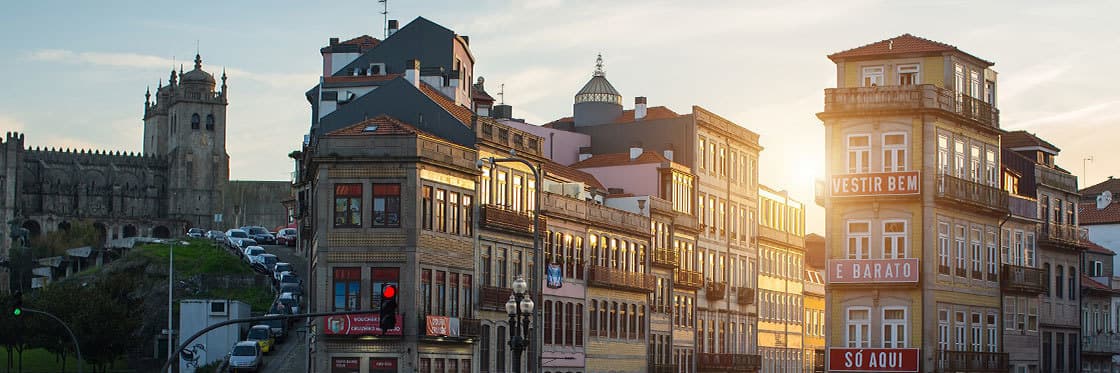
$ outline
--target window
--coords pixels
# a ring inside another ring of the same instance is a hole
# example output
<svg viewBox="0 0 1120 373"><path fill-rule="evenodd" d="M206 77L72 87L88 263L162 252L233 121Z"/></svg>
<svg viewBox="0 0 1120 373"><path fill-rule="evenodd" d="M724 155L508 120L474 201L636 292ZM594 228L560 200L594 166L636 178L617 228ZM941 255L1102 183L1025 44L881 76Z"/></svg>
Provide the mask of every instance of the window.
<svg viewBox="0 0 1120 373"><path fill-rule="evenodd" d="M523 185L522 186L523 180L522 176L518 175L514 175L512 179L513 183L512 196L512 209L515 211L522 211Z"/></svg>
<svg viewBox="0 0 1120 373"><path fill-rule="evenodd" d="M883 332L882 337L883 342L882 345L883 348L903 348L907 347L906 318L906 310L903 308L892 308L888 307L883 309L882 324L882 328Z"/></svg>
<svg viewBox="0 0 1120 373"><path fill-rule="evenodd" d="M950 338L949 311L944 309L938 309L938 348L943 351L949 350Z"/></svg>
<svg viewBox="0 0 1120 373"><path fill-rule="evenodd" d="M955 228L956 238L955 236L956 254L956 275L964 278L967 274L967 264L966 239L966 228L962 225L957 225Z"/></svg>
<svg viewBox="0 0 1120 373"><path fill-rule="evenodd" d="M848 173L852 174L857 173L865 173L869 172L870 152L870 135L849 135L847 138L847 148L848 156L847 163Z"/></svg>
<svg viewBox="0 0 1120 373"><path fill-rule="evenodd" d="M883 249L882 258L887 259L899 259L907 257L907 239L906 221L887 221L883 222Z"/></svg>
<svg viewBox="0 0 1120 373"><path fill-rule="evenodd" d="M351 310L357 310L361 308L360 303L361 268L357 267L347 267L343 268L333 268L334 292L334 300L333 309L336 311Z"/></svg>
<svg viewBox="0 0 1120 373"><path fill-rule="evenodd" d="M883 172L897 172L906 170L907 154L907 135L904 133L885 133L883 136Z"/></svg>
<svg viewBox="0 0 1120 373"><path fill-rule="evenodd" d="M1017 301L1017 297L1008 296L1004 296L1003 298L1004 306L1004 325L1005 329L1012 330L1016 330Z"/></svg>
<svg viewBox="0 0 1120 373"><path fill-rule="evenodd" d="M849 221L848 224L847 250L848 254L848 259L869 259L870 247L870 223L866 221Z"/></svg>
<svg viewBox="0 0 1120 373"><path fill-rule="evenodd" d="M490 203L491 199L491 168L483 168L481 178L479 185L480 189L479 193L480 197L480 201L482 204L486 204Z"/></svg>
<svg viewBox="0 0 1120 373"><path fill-rule="evenodd" d="M496 372L504 372L506 368L506 337L508 336L506 326L498 326L497 330L496 357L495 355L496 365Z"/></svg>
<svg viewBox="0 0 1120 373"><path fill-rule="evenodd" d="M970 149L970 169L969 169L971 180L978 183L982 183L981 156L981 151L980 146L973 144Z"/></svg>
<svg viewBox="0 0 1120 373"><path fill-rule="evenodd" d="M455 273L450 273L448 278L449 292L449 296L450 296L448 305L449 311L448 315L452 317L459 317L460 292L459 279L459 274Z"/></svg>
<svg viewBox="0 0 1120 373"><path fill-rule="evenodd" d="M422 227L426 230L431 230L433 227L432 217L433 209L433 188L430 186L422 186L422 203L421 207L422 221Z"/></svg>
<svg viewBox="0 0 1120 373"><path fill-rule="evenodd" d="M870 308L866 307L848 307L846 314L846 334L847 347L858 348L866 348L870 347Z"/></svg>
<svg viewBox="0 0 1120 373"><path fill-rule="evenodd" d="M897 66L898 82L899 85L913 85L920 84L920 65L916 64L908 64L906 65L901 65Z"/></svg>
<svg viewBox="0 0 1120 373"><path fill-rule="evenodd" d="M879 86L883 85L883 78L884 70L882 66L873 66L869 67L864 67L862 70L862 87L872 87Z"/></svg>
<svg viewBox="0 0 1120 373"><path fill-rule="evenodd" d="M397 284L399 281L399 268L378 268L371 268L370 289L370 309L379 310L380 306L383 287L388 284ZM358 277L360 278L360 273Z"/></svg>
<svg viewBox="0 0 1120 373"><path fill-rule="evenodd" d="M372 226L377 227L400 227L400 212L401 190L400 184L373 184L372 189L372 203L373 207Z"/></svg>
<svg viewBox="0 0 1120 373"><path fill-rule="evenodd" d="M976 98L982 98L981 85L978 71L972 70L974 71L970 71L970 85L969 96Z"/></svg>
<svg viewBox="0 0 1120 373"><path fill-rule="evenodd" d="M448 195L448 218L449 222L448 227L448 233L457 235L461 233L461 228L462 224L461 220L461 212L459 199L460 193L450 192Z"/></svg>
<svg viewBox="0 0 1120 373"><path fill-rule="evenodd" d="M938 173L942 175L949 174L949 140L948 136L938 134L938 155L937 159L938 163Z"/></svg>
<svg viewBox="0 0 1120 373"><path fill-rule="evenodd" d="M990 311L986 316L986 328L987 334L986 338L987 344L987 352L998 352L998 340L997 315Z"/></svg>
<svg viewBox="0 0 1120 373"><path fill-rule="evenodd" d="M1039 300L1036 298L1031 298L1027 300L1027 331L1038 331L1039 321Z"/></svg>
<svg viewBox="0 0 1120 373"><path fill-rule="evenodd" d="M196 113L191 115L191 128L195 130L199 129L200 127L200 122L201 122L199 114Z"/></svg>
<svg viewBox="0 0 1120 373"><path fill-rule="evenodd" d="M950 274L950 259L949 255L950 249L950 227L948 223L940 222L938 225L938 241L939 269L939 273L947 275Z"/></svg>
<svg viewBox="0 0 1120 373"><path fill-rule="evenodd" d="M998 163L999 161L994 150L988 149L986 152L986 159L985 157L986 164L985 169L986 167L987 182L989 186L995 187L999 188L999 170Z"/></svg>
<svg viewBox="0 0 1120 373"><path fill-rule="evenodd" d="M206 118L206 130L214 131L215 127L215 118L213 114L208 114Z"/></svg>
<svg viewBox="0 0 1120 373"><path fill-rule="evenodd" d="M496 192L494 200L496 205L506 207L507 189L507 173L503 171L497 171L497 179Z"/></svg>
<svg viewBox="0 0 1120 373"><path fill-rule="evenodd" d="M536 190L536 182L533 180L527 180L526 208L525 212L526 211L535 213L536 197L537 199Z"/></svg>
<svg viewBox="0 0 1120 373"><path fill-rule="evenodd" d="M1054 289L1055 287L1055 296L1059 299L1063 298L1064 274L1063 266L1057 264L1055 274Z"/></svg>
<svg viewBox="0 0 1120 373"><path fill-rule="evenodd" d="M971 244L972 266L972 278L977 279L983 279L983 269L982 258L983 254L982 243L982 231L976 227L971 230L972 238Z"/></svg>
<svg viewBox="0 0 1120 373"><path fill-rule="evenodd" d="M1077 272L1076 267L1070 266L1069 271L1068 282L1068 286L1069 300L1076 300L1076 295L1079 287L1077 285Z"/></svg>
<svg viewBox="0 0 1120 373"><path fill-rule="evenodd" d="M432 314L443 316L447 315L445 306L445 302L447 298L447 289L446 284L447 276L445 271L435 271L435 289L432 310L433 308Z"/></svg>
<svg viewBox="0 0 1120 373"><path fill-rule="evenodd" d="M978 352L982 352L982 328L983 326L980 313L973 312L971 315L970 329L971 351Z"/></svg>
<svg viewBox="0 0 1120 373"><path fill-rule="evenodd" d="M362 195L362 184L335 184L335 200L334 227L361 227Z"/></svg>
<svg viewBox="0 0 1120 373"><path fill-rule="evenodd" d="M437 232L447 232L447 222L446 218L447 214L446 191L442 189L435 189L434 215L434 227Z"/></svg>
<svg viewBox="0 0 1120 373"><path fill-rule="evenodd" d="M1036 266L1036 247L1035 234L1032 232L1027 232L1025 235L1024 248L1024 252L1023 257L1024 265L1032 268Z"/></svg>
<svg viewBox="0 0 1120 373"><path fill-rule="evenodd" d="M954 144L954 153L955 176L962 179L966 178L968 174L966 167L966 159L965 144L963 140L957 139Z"/></svg>
<svg viewBox="0 0 1120 373"><path fill-rule="evenodd" d="M966 319L965 312L957 311L954 315L954 350L957 351L967 351L966 334Z"/></svg>
<svg viewBox="0 0 1120 373"><path fill-rule="evenodd" d="M422 307L421 309L424 315L428 315L432 314L432 271L429 269L422 269L421 274L421 299Z"/></svg>
<svg viewBox="0 0 1120 373"><path fill-rule="evenodd" d="M988 281L997 281L999 264L997 247L996 242L996 234L994 230L989 229L986 236L987 242L987 253Z"/></svg>
<svg viewBox="0 0 1120 373"><path fill-rule="evenodd" d="M1103 272L1103 263L1100 261L1092 261L1092 273L1091 277L1101 277Z"/></svg>
<svg viewBox="0 0 1120 373"><path fill-rule="evenodd" d="M462 223L463 227L462 230L464 236L473 236L473 211L472 196L463 194L461 198L463 210L462 214L464 218Z"/></svg>

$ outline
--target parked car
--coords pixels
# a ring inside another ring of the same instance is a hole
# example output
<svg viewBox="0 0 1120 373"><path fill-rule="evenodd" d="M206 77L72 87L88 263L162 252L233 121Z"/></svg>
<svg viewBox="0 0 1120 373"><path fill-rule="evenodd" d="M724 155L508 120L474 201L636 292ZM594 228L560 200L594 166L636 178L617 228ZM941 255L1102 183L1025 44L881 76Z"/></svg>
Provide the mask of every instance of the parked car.
<svg viewBox="0 0 1120 373"><path fill-rule="evenodd" d="M298 298L294 294L290 293L281 293L277 298L277 302L281 303L290 310L292 314L300 314L300 303Z"/></svg>
<svg viewBox="0 0 1120 373"><path fill-rule="evenodd" d="M295 246L297 239L297 232L295 228L285 228L276 233L276 244L281 245L291 246Z"/></svg>
<svg viewBox="0 0 1120 373"><path fill-rule="evenodd" d="M244 251L244 257L247 263L252 264L260 262L262 259L259 257L266 252L262 246L248 246Z"/></svg>
<svg viewBox="0 0 1120 373"><path fill-rule="evenodd" d="M230 229L225 232L225 236L227 237L227 246L231 247L231 248L236 246L234 240L235 238L239 239L244 238L249 238L248 233L242 230L238 229Z"/></svg>
<svg viewBox="0 0 1120 373"><path fill-rule="evenodd" d="M205 237L215 242L225 243L225 236L224 232L216 230L211 230L207 232Z"/></svg>
<svg viewBox="0 0 1120 373"><path fill-rule="evenodd" d="M245 231L249 234L249 237L254 239L263 244L275 244L275 238L266 228L259 226L249 226L240 228Z"/></svg>
<svg viewBox="0 0 1120 373"><path fill-rule="evenodd" d="M230 371L235 372L255 372L259 371L263 364L262 354L260 346L256 341L241 341L236 344L228 355L228 363Z"/></svg>
<svg viewBox="0 0 1120 373"><path fill-rule="evenodd" d="M262 353L267 353L271 351L275 340L272 334L270 325L258 324L251 327L247 335L246 339L250 341L255 341L260 345Z"/></svg>
<svg viewBox="0 0 1120 373"><path fill-rule="evenodd" d="M244 256L244 251L250 246L258 246L258 243L254 240L250 238L243 238L238 240L238 245L237 250L240 256Z"/></svg>
<svg viewBox="0 0 1120 373"><path fill-rule="evenodd" d="M263 265L267 275L268 274L271 275L271 268L273 268L278 261L278 257L276 255L272 254L265 253L260 255L259 263Z"/></svg>
<svg viewBox="0 0 1120 373"><path fill-rule="evenodd" d="M272 269L272 274L274 282L279 282L281 274L292 270L294 274L294 267L292 264L285 262L280 262L275 264L275 265Z"/></svg>
<svg viewBox="0 0 1120 373"><path fill-rule="evenodd" d="M271 320L264 322L269 325L272 331L273 336L276 338L277 342L282 342L286 340L288 327L287 323L283 320ZM276 316L280 314L267 314L264 316Z"/></svg>
<svg viewBox="0 0 1120 373"><path fill-rule="evenodd" d="M294 283L285 283L280 285L277 292L282 294L287 293L293 294L297 300L301 299L303 294L301 285Z"/></svg>
<svg viewBox="0 0 1120 373"><path fill-rule="evenodd" d="M279 281L279 285L282 286L287 283L297 284L298 285L302 285L302 281L297 275L292 272L283 272L280 277Z"/></svg>
<svg viewBox="0 0 1120 373"><path fill-rule="evenodd" d="M203 229L199 228L191 228L187 231L187 235L188 237L197 238L202 238L205 232Z"/></svg>

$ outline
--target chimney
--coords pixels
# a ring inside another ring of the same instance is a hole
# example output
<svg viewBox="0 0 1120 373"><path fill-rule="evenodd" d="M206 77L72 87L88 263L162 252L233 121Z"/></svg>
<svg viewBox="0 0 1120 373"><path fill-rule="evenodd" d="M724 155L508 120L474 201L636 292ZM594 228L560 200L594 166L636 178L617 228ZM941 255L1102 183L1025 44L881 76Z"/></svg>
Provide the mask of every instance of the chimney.
<svg viewBox="0 0 1120 373"><path fill-rule="evenodd" d="M634 160L638 158L639 156L643 154L644 151L642 147L635 145L636 146L631 146L629 152L629 156L630 160Z"/></svg>
<svg viewBox="0 0 1120 373"><path fill-rule="evenodd" d="M405 79L407 80L415 86L419 88L420 80L420 61L416 59L408 59L405 64Z"/></svg>
<svg viewBox="0 0 1120 373"><path fill-rule="evenodd" d="M335 46L339 44L339 38L335 37L331 37L333 38L329 38L329 45L331 46Z"/></svg>
<svg viewBox="0 0 1120 373"><path fill-rule="evenodd" d="M643 96L635 97L635 102L634 117L635 121L644 119L647 113L647 98Z"/></svg>
<svg viewBox="0 0 1120 373"><path fill-rule="evenodd" d="M492 117L496 119L512 119L512 106L505 104L494 105L492 112Z"/></svg>
<svg viewBox="0 0 1120 373"><path fill-rule="evenodd" d="M398 20L393 19L395 20L388 20L388 26L387 37L391 36L397 32L399 28L399 24Z"/></svg>

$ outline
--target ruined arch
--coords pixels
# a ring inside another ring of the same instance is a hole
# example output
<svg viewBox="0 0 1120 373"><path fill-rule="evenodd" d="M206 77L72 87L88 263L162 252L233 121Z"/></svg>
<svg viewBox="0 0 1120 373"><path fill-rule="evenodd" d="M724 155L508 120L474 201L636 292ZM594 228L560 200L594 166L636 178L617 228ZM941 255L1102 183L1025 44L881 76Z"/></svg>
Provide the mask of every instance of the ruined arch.
<svg viewBox="0 0 1120 373"><path fill-rule="evenodd" d="M160 225L153 228L152 233L153 238L160 238L162 239L171 238L171 234L170 229L165 226Z"/></svg>

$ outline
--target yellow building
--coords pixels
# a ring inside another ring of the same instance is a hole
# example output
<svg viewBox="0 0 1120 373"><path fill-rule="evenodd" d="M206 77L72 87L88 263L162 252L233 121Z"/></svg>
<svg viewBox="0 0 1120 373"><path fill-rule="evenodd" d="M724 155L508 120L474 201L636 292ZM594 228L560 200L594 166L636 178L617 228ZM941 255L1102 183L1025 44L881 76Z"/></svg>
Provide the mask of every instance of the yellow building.
<svg viewBox="0 0 1120 373"><path fill-rule="evenodd" d="M825 338L826 331L824 274L822 270L806 266L804 273L804 285L803 289L804 305L804 319L803 356L803 372L825 373Z"/></svg>
<svg viewBox="0 0 1120 373"><path fill-rule="evenodd" d="M802 342L805 322L803 287L804 257L804 206L799 202L791 199L785 191L779 192L765 186L759 186L759 262L758 295L759 299L758 350L762 358L762 372L800 372L803 364Z"/></svg>
<svg viewBox="0 0 1120 373"><path fill-rule="evenodd" d="M818 116L825 125L828 193L824 200L827 219L828 337L829 370L930 372L939 371L1008 371L1007 358L1000 342L999 226L1008 211L1008 194L1000 189L999 111L995 108L996 75L990 62L945 44L906 34L827 56L836 64L837 88L825 89L825 109Z"/></svg>

